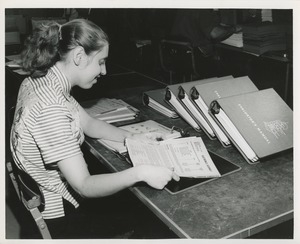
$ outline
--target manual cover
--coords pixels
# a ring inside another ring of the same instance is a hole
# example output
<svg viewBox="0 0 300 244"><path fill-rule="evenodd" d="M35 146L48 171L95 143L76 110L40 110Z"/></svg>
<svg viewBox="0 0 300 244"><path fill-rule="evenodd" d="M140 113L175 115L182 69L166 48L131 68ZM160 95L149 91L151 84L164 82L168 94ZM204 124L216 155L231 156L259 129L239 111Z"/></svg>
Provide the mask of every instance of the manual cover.
<svg viewBox="0 0 300 244"><path fill-rule="evenodd" d="M207 121L211 127L214 131L217 137L223 146L227 147L231 145L229 138L225 134L219 127L217 123L213 119L209 113L209 107L211 102L216 99L220 98L248 92L257 91L258 89L249 78L249 77L246 76L237 78L224 77L224 79L213 82L200 85L197 85L191 89L191 98L196 107L200 110Z"/></svg>
<svg viewBox="0 0 300 244"><path fill-rule="evenodd" d="M247 75L242 77L235 78L229 79L225 79L211 83L208 83L200 85L195 86L196 90L209 108L210 104L213 100L221 98L249 92L258 91L258 89L250 79Z"/></svg>
<svg viewBox="0 0 300 244"><path fill-rule="evenodd" d="M252 149L259 159L284 151L293 147L293 112L290 108L276 92L273 88L271 88L250 93L223 98L216 100L217 106L212 106L212 110L211 113L217 115L220 111L224 111L225 114L233 124L240 134ZM240 145L236 145L240 150L243 149Z"/></svg>

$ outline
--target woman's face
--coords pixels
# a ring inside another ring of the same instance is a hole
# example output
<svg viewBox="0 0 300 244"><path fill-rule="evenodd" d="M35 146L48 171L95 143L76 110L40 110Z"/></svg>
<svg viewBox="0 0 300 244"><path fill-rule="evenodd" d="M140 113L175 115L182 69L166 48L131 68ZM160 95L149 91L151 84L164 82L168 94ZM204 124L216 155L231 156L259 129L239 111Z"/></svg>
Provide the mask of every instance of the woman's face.
<svg viewBox="0 0 300 244"><path fill-rule="evenodd" d="M103 49L99 52L93 53L88 56L87 55L86 63L82 69L80 70L79 75L78 86L84 89L88 89L92 87L96 82L97 84L97 79L102 75L106 75L106 66L105 64L107 56L108 58L109 46L105 45Z"/></svg>

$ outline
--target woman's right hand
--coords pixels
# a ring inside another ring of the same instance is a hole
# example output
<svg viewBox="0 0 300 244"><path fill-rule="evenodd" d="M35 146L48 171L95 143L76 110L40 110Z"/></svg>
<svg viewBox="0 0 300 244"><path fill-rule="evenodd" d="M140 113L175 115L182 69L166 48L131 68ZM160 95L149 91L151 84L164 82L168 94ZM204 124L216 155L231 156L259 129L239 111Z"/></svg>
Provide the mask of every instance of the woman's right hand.
<svg viewBox="0 0 300 244"><path fill-rule="evenodd" d="M141 165L136 167L138 171L139 176L140 180L145 182L150 186L156 189L163 189L167 184L170 180L175 179L173 180L178 181L180 180L179 176L175 173L173 169L170 169L166 167L149 165Z"/></svg>

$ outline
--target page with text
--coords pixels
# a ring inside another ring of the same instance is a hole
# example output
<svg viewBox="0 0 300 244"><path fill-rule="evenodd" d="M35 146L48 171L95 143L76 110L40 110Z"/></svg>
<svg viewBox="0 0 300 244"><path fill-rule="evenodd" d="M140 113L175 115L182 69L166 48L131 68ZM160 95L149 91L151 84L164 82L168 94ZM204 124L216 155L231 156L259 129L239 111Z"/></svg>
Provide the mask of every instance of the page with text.
<svg viewBox="0 0 300 244"><path fill-rule="evenodd" d="M164 166L170 168L174 168L175 173L182 177L204 178L211 177L221 177L209 154L201 138L199 137L189 137L185 138L173 139L162 141L158 143L153 143L149 141L138 141L131 139L126 139L126 144L130 158L134 166L145 164Z"/></svg>

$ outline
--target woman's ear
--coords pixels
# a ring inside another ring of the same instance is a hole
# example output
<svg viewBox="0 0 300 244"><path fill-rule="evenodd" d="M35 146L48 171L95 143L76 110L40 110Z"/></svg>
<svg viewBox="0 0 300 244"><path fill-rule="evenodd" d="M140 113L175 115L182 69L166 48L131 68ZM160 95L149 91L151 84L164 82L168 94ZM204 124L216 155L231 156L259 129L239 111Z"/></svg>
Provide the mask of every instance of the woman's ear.
<svg viewBox="0 0 300 244"><path fill-rule="evenodd" d="M73 54L73 61L76 66L80 66L81 65L84 63L85 63L86 59L86 55L84 50L83 47L79 46L78 45L75 49L74 47Z"/></svg>

